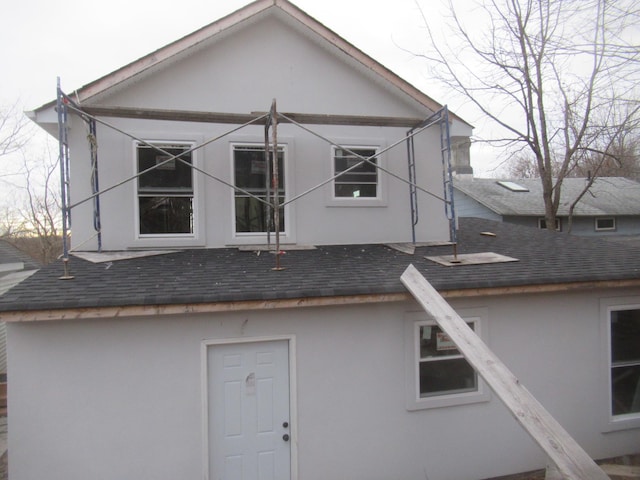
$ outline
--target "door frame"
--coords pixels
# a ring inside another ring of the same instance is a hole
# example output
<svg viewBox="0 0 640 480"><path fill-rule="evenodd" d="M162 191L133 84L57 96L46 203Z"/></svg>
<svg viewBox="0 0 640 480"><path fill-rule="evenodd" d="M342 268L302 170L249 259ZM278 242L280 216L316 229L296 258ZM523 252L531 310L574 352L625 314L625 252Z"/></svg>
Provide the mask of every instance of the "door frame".
<svg viewBox="0 0 640 480"><path fill-rule="evenodd" d="M286 341L288 345L289 367L289 399L290 421L290 444L291 480L298 480L297 445L297 409L296 352L296 340L295 335L283 335L281 336L267 336L243 338L205 339L201 343L201 388L202 410L202 441L203 447L202 452L203 480L209 480L209 424L208 381L209 383L208 350L216 346L234 344L254 344L263 342Z"/></svg>

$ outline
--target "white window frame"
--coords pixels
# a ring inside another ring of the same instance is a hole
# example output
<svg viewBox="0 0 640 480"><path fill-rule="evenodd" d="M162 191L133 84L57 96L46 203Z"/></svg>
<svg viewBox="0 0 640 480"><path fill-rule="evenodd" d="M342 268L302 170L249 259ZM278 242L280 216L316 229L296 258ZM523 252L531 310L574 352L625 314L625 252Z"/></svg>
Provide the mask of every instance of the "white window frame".
<svg viewBox="0 0 640 480"><path fill-rule="evenodd" d="M236 232L236 214L235 203L236 191L230 187L231 205L231 224L230 228L231 234L231 243L236 244L248 244L265 243L267 238L267 232ZM286 202L292 195L291 167L289 158L291 154L290 142L283 139L282 143L278 142L278 148L283 150L284 177L283 182L285 193L284 197ZM234 152L237 147L259 147L263 149L265 145L264 141L260 142L254 141L244 141L240 140L230 142L230 169L232 184L235 185L235 157ZM287 204L284 208L284 231L280 233L280 239L281 243L294 243L292 221L292 204ZM271 232L271 242L275 241L275 232ZM281 176L283 172L279 172Z"/></svg>
<svg viewBox="0 0 640 480"><path fill-rule="evenodd" d="M377 179L375 197L339 197L335 195L335 185L336 179L328 183L328 200L327 205L333 207L382 207L386 206L386 197L387 193L386 184L386 177L380 169L376 167ZM337 173L335 169L335 157L336 149L342 148L351 150L372 149L379 155L375 156L378 167L386 168L386 154L381 152L385 147L385 143L379 140L363 139L355 140L351 139L351 141L340 141L330 147L330 162L329 173L331 178L335 177Z"/></svg>
<svg viewBox="0 0 640 480"><path fill-rule="evenodd" d="M200 246L204 244L200 233L206 231L204 223L204 206L199 194L202 190L202 176L196 174L196 170L192 168L192 184L193 232L189 233L145 234L140 233L139 191L137 176L133 184L134 241L134 245L138 247L192 246ZM188 139L190 140L171 138L152 138L148 137L143 142L155 145L177 145L184 146L190 149L195 147L200 139ZM138 147L145 144L134 140L132 144L133 169L134 175L138 175ZM199 150L197 149L191 152L192 167L201 168Z"/></svg>
<svg viewBox="0 0 640 480"><path fill-rule="evenodd" d="M620 297L616 298L601 299L600 303L601 319L601 338L603 343L601 346L602 357L601 361L602 367L602 376L605 380L602 390L606 393L602 394L605 417L603 431L612 431L637 428L640 428L640 412L620 415L613 415L612 408L612 377L611 373L612 367L611 354L612 356L611 333L611 313L615 311L640 309L640 297Z"/></svg>
<svg viewBox="0 0 640 480"><path fill-rule="evenodd" d="M595 231L615 231L616 229L616 218L614 217L598 217L594 219L594 225ZM612 221L613 225L612 227L599 227L599 221L603 221L601 220L608 220Z"/></svg>
<svg viewBox="0 0 640 480"><path fill-rule="evenodd" d="M429 318L425 312L410 312L405 315L405 392L406 408L411 411L425 409L437 408L485 402L491 400L491 391L477 372L477 389L473 391L447 393L425 397L420 396L419 374L420 356L420 346L419 341L420 327L437 325L434 319ZM488 312L486 308L456 310L458 314L467 322L474 322L474 332L482 338L486 337L488 326Z"/></svg>
<svg viewBox="0 0 640 480"><path fill-rule="evenodd" d="M560 217L556 217L555 222L556 220L556 231L562 231L562 220ZM547 229L543 226L543 222L547 222L545 218L538 218L538 229Z"/></svg>

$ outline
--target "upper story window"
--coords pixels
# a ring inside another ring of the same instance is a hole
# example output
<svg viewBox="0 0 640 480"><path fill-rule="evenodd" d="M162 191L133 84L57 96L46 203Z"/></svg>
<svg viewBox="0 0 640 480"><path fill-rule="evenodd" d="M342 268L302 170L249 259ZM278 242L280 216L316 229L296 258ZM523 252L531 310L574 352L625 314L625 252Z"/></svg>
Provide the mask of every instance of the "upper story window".
<svg viewBox="0 0 640 480"><path fill-rule="evenodd" d="M194 184L192 167L193 163L193 152L190 152L191 144L167 143L154 144L166 153L161 152L148 145L138 144L136 148L137 158L137 173L142 174L138 177L137 186L139 231L139 235L192 235L194 231Z"/></svg>
<svg viewBox="0 0 640 480"><path fill-rule="evenodd" d="M266 161L264 145L233 145L233 161L234 185L248 193L241 192L236 190L234 194L234 213L235 233L263 233L275 231L274 209L263 202L272 202L273 198L268 198L268 194L272 196L273 192L269 188L272 182L273 162L273 154L269 153L269 162ZM285 186L285 148L281 145L278 149L278 203L283 203L286 197ZM280 232L284 232L286 226L284 206L279 211L280 223Z"/></svg>
<svg viewBox="0 0 640 480"><path fill-rule="evenodd" d="M612 417L632 415L640 419L640 307L628 309L611 309L610 314L610 377L611 399L611 413Z"/></svg>
<svg viewBox="0 0 640 480"><path fill-rule="evenodd" d="M601 218L595 218L595 231L612 231L616 230L616 223L614 217Z"/></svg>
<svg viewBox="0 0 640 480"><path fill-rule="evenodd" d="M343 148L333 147L333 170L334 176L346 172L334 179L334 198L339 199L343 199L354 198L352 199L365 198L372 199L379 198L380 194L378 169L374 165L378 165L378 158L371 158L372 163L365 162L359 157L369 158L373 157L378 151L377 147L347 147Z"/></svg>
<svg viewBox="0 0 640 480"><path fill-rule="evenodd" d="M489 394L486 387L475 371L448 336L434 321L422 319L422 314L409 314L405 324L406 344L411 346L407 353L407 408L411 410L466 404L489 400ZM476 311L459 312L471 329L479 336L481 324L486 313L483 308Z"/></svg>

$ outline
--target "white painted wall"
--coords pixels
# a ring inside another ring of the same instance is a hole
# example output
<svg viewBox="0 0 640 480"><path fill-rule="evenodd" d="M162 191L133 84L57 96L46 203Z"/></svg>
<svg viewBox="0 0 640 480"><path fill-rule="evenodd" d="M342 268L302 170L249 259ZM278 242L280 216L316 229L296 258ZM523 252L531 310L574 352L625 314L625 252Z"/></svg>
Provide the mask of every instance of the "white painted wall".
<svg viewBox="0 0 640 480"><path fill-rule="evenodd" d="M326 308L314 308L168 317L8 324L9 342L10 478L64 480L93 478L116 479L202 479L201 341L209 339L293 335L296 339L296 386L298 446L299 479L311 480L338 478L377 480L390 479L469 480L543 467L544 456L495 397L485 403L408 412L405 403L404 317L407 312L420 310L416 303ZM601 458L638 451L640 428L602 433L607 413L607 384L602 363L600 298L621 295L640 295L640 291L506 297L452 302L456 309L483 307L488 313L488 324L482 326L490 346L530 390L594 458ZM523 308L534 303L545 308Z"/></svg>
<svg viewBox="0 0 640 480"><path fill-rule="evenodd" d="M356 67L278 19L269 17L244 30L207 45L161 69L142 74L126 87L91 101L101 105L244 113L268 110L275 97L279 111L322 114L372 115L424 118L431 113L407 96L364 73L362 66ZM411 241L411 230L408 185L381 172L383 199L374 207L335 207L330 203L331 184L292 204L289 211L290 229L284 243L315 244L367 243ZM265 238L244 240L232 236L232 190L197 173L198 179L198 232L192 239L136 239L134 224L135 191L132 181L103 195L101 201L103 248L109 250L143 247L209 246L214 247L242 243L261 243ZM279 142L287 144L289 156L287 188L290 196L301 193L331 177L331 150L329 144L292 125L282 125L279 129ZM107 119L110 123L145 140L178 140L202 142L231 130L235 126L171 122ZM117 184L135 173L133 140L103 126L98 126L101 189ZM249 127L205 147L197 155L197 163L208 172L232 183L230 143L234 141L264 142L263 127ZM443 191L439 131L434 127L417 137L418 185L440 197ZM314 130L338 144L389 146L405 137L405 128L310 126ZM74 117L71 135L72 167L72 204L90 196L89 155L84 124ZM419 193L420 222L417 233L417 241L448 241L448 229L442 202L424 193ZM97 243L92 239L92 205L88 203L73 209L73 245L95 250ZM402 143L384 156L383 165L402 177L407 178L406 144ZM470 135L472 128L454 121L451 134Z"/></svg>

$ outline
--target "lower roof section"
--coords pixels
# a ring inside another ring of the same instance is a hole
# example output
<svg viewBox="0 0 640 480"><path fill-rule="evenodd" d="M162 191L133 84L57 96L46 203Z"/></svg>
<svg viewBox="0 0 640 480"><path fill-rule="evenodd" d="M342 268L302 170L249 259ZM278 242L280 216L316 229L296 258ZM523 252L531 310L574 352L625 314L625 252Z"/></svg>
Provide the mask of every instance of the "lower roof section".
<svg viewBox="0 0 640 480"><path fill-rule="evenodd" d="M427 259L454 254L451 246L416 246L412 255L381 244L323 246L310 250L293 250L285 252L279 261L284 270L275 270L274 254L239 250L234 248L181 250L161 255L126 259L103 263L93 263L73 256L69 263L72 280L61 280L64 271L61 262L48 265L0 297L0 321L17 321L188 313L271 308L286 308L409 300L410 296L400 281L400 276L411 263L446 297L499 295L604 288L640 287L640 248L624 244L472 218L461 218L459 225L457 253L462 255L492 252L516 261L474 264L444 265Z"/></svg>

